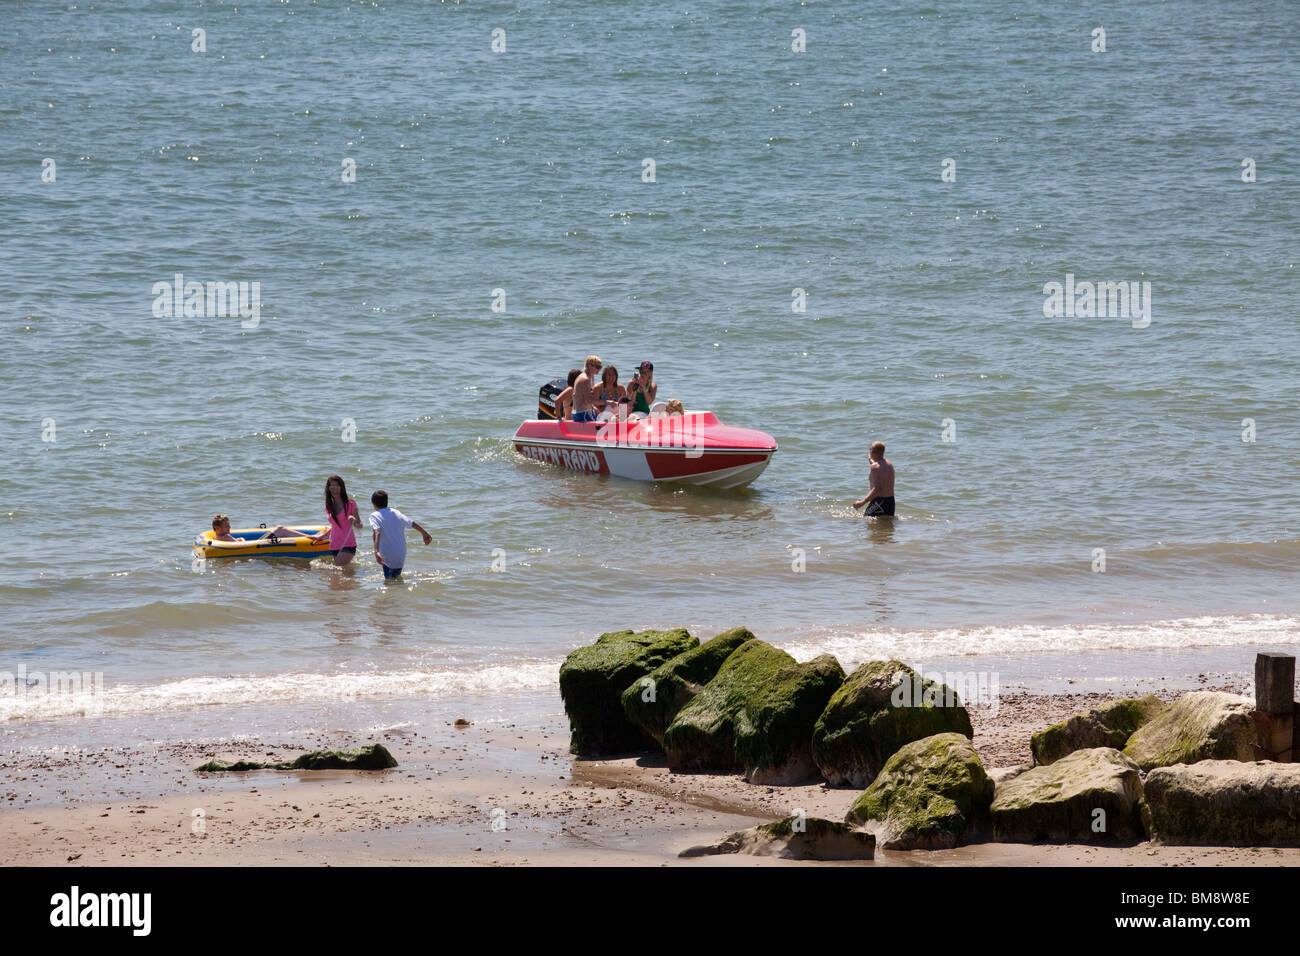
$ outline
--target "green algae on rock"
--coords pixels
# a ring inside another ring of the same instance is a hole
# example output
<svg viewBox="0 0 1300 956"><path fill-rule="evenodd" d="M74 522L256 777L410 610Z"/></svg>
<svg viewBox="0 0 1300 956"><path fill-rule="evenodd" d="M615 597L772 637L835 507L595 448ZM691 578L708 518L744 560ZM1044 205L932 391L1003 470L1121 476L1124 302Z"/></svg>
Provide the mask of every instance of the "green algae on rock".
<svg viewBox="0 0 1300 956"><path fill-rule="evenodd" d="M279 764L274 764L240 760L233 763L224 763L215 759L194 769L197 772L240 772L273 769L282 769Z"/></svg>
<svg viewBox="0 0 1300 956"><path fill-rule="evenodd" d="M1106 747L1122 750L1133 733L1168 706L1153 694L1139 698L1129 698L1112 701L1073 716L1034 734L1031 738L1031 748L1035 762L1039 765L1047 765L1076 750Z"/></svg>
<svg viewBox="0 0 1300 956"><path fill-rule="evenodd" d="M571 727L570 750L576 754L618 753L656 748L656 741L626 718L621 705L621 695L629 685L678 655L695 647L700 643L683 628L663 631L649 630L635 633L629 630L602 634L594 644L578 648L569 654L560 670L559 680L561 694Z"/></svg>
<svg viewBox="0 0 1300 956"><path fill-rule="evenodd" d="M705 642L672 658L649 673L636 679L621 695L622 712L631 723L647 733L662 746L665 730L683 706L696 696L715 675L728 656L743 644L754 639L754 635L742 626L724 632Z"/></svg>
<svg viewBox="0 0 1300 956"><path fill-rule="evenodd" d="M799 783L817 774L811 751L811 739L814 725L832 695L845 680L844 671L833 656L826 654L806 663L791 663L781 668L746 698L735 722L735 755L749 782L754 784L786 785Z"/></svg>
<svg viewBox="0 0 1300 956"><path fill-rule="evenodd" d="M1142 839L1143 829L1138 805L1144 791L1137 765L1114 748L1094 748L1075 751L1049 765L1034 767L997 786L990 810L994 839L1005 842L1032 842L1040 840L1063 842L1132 842Z"/></svg>
<svg viewBox="0 0 1300 956"><path fill-rule="evenodd" d="M1255 755L1256 730L1252 714L1254 705L1247 697L1223 692L1199 691L1183 695L1141 727L1129 739L1123 751L1144 771L1180 763L1191 764L1206 759L1252 761Z"/></svg>
<svg viewBox="0 0 1300 956"><path fill-rule="evenodd" d="M273 763L262 763L242 760L229 764L214 760L197 768L197 772L241 772L257 770L377 770L390 769L398 766L397 761L382 744L370 744L346 751L318 751L305 754L292 761Z"/></svg>
<svg viewBox="0 0 1300 956"><path fill-rule="evenodd" d="M365 770L389 769L397 766L397 762L388 750L380 744L361 747L351 751L318 751L303 755L292 761L287 769L304 770L348 769Z"/></svg>
<svg viewBox="0 0 1300 956"><path fill-rule="evenodd" d="M799 860L871 860L874 855L875 839L871 834L845 824L814 817L791 816L775 822L733 833L710 845L691 847L679 853L679 857L686 858L731 853Z"/></svg>
<svg viewBox="0 0 1300 956"><path fill-rule="evenodd" d="M846 823L867 826L874 833L880 846L886 849L947 849L966 841L971 831L986 822L995 787L986 773L970 739L959 733L942 733L908 743L890 757L881 772L847 812Z"/></svg>
<svg viewBox="0 0 1300 956"><path fill-rule="evenodd" d="M1300 764L1226 760L1206 760L1191 764L1180 764L1152 769L1144 783L1143 817L1153 841L1168 845L1300 846Z"/></svg>
<svg viewBox="0 0 1300 956"><path fill-rule="evenodd" d="M913 669L897 660L866 662L853 672L831 698L815 725L812 741L812 756L819 770L832 785L850 785L864 788L877 776L887 760L905 744L940 733L955 732L971 738L973 732L969 716L953 691L945 685L923 679ZM920 694L898 692L920 687Z"/></svg>
<svg viewBox="0 0 1300 956"><path fill-rule="evenodd" d="M712 680L696 695L680 709L664 733L664 748L670 768L673 772L692 771L741 772L745 770L736 751L736 722L747 700L760 694L764 684L772 679L782 668L797 663L790 655L759 639L753 639L745 643L728 656Z"/></svg>

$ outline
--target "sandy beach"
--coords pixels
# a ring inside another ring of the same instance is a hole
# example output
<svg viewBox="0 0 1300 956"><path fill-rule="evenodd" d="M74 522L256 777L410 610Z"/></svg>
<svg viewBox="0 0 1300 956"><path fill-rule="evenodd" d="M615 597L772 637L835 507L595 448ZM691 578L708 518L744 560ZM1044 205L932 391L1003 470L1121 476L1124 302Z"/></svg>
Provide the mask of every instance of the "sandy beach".
<svg viewBox="0 0 1300 956"><path fill-rule="evenodd" d="M0 865L85 866L108 865L667 865L1110 865L1300 865L1299 849L1057 845L984 843L943 851L877 852L874 864L796 863L742 856L679 860L679 851L794 812L840 820L859 791L814 784L786 787L751 786L738 776L669 773L660 754L640 754L605 760L577 760L568 751L568 728L561 716L539 728L493 722L458 728L449 719L378 733L368 741L338 730L269 745L255 739L219 745L188 740L150 749L90 748L19 764L7 753L0 771ZM1097 694L1033 695L1005 694L996 714L973 709L976 747L991 771L1027 762L1029 733L1106 698ZM285 759L309 750L344 747L380 742L398 758L399 768L380 772L276 772L199 774L193 768L210 759Z"/></svg>

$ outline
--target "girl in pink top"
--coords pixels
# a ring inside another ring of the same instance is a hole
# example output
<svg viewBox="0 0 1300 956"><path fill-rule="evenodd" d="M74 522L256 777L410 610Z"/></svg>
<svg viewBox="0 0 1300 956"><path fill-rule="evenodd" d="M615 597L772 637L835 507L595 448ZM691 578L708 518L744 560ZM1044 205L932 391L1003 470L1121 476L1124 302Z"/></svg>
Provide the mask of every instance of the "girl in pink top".
<svg viewBox="0 0 1300 956"><path fill-rule="evenodd" d="M328 535L334 566L347 566L356 553L356 539L354 529L362 529L362 525L356 504L348 495L344 481L339 475L330 475L325 485L325 500L328 519ZM323 540L327 534L323 533L316 540Z"/></svg>

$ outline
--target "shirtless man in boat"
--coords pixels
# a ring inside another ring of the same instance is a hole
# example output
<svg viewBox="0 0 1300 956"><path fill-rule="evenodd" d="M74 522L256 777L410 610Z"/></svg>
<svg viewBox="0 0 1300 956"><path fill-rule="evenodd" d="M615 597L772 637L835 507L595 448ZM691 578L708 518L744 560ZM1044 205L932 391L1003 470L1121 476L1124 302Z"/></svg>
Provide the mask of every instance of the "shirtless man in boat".
<svg viewBox="0 0 1300 956"><path fill-rule="evenodd" d="M589 355L586 359L583 372L578 376L573 385L572 418L573 422L595 422L597 403L594 384L599 378L602 367L602 361L596 355Z"/></svg>
<svg viewBox="0 0 1300 956"><path fill-rule="evenodd" d="M884 442L876 441L870 447L869 454L870 462L869 491L866 496L853 503L854 509L866 505L865 516L893 516L895 512L895 502L894 493L895 473L894 466L884 457L885 447Z"/></svg>

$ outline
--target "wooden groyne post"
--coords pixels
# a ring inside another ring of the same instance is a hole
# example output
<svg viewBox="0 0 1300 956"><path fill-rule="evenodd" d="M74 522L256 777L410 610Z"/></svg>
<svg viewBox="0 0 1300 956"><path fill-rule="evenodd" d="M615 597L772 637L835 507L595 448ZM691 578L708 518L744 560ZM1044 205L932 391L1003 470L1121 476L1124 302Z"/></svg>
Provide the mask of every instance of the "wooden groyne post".
<svg viewBox="0 0 1300 956"><path fill-rule="evenodd" d="M1258 653L1255 666L1257 741L1258 759L1293 763L1293 754L1297 747L1295 714L1300 702L1295 701L1295 656L1271 652Z"/></svg>

